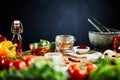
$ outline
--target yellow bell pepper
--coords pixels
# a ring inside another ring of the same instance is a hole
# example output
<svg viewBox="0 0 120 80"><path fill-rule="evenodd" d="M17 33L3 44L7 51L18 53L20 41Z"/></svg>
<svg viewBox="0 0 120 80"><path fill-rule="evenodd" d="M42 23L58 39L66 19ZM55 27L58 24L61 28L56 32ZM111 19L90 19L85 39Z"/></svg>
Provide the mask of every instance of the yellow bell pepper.
<svg viewBox="0 0 120 80"><path fill-rule="evenodd" d="M16 55L16 48L14 44L13 45L11 41L2 41L0 44L0 54L7 55L5 56L11 57L15 57Z"/></svg>

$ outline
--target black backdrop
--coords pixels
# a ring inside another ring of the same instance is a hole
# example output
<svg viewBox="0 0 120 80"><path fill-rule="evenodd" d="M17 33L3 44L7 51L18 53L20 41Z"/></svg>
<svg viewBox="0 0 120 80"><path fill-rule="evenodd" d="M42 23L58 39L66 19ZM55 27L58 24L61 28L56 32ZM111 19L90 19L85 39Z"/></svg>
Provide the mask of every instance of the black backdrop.
<svg viewBox="0 0 120 80"><path fill-rule="evenodd" d="M11 40L12 36L12 34L10 30L11 24L12 21L17 19L19 20L23 23L24 31L22 35L23 39L23 50L28 50L29 48L29 44L32 42L39 41L39 39L46 39L50 41L54 41L55 40L55 36L59 34L70 34L75 36L76 38L75 46L76 45L86 45L90 46L89 40L88 37L88 31L92 29L93 27L87 20L88 17L92 16L94 17L108 28L114 28L119 29L120 24L120 7L118 0L1 0L0 3L0 34L1 34L7 37L8 40Z"/></svg>

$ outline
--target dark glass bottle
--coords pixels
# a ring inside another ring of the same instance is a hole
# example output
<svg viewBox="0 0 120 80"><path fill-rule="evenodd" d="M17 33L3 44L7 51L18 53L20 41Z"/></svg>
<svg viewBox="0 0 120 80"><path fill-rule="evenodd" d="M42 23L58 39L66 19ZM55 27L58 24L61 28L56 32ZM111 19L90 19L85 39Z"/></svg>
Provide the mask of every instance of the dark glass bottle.
<svg viewBox="0 0 120 80"><path fill-rule="evenodd" d="M16 34L13 34L12 41L14 45L16 43L17 44L16 51L18 52L22 52L22 37L20 33Z"/></svg>
<svg viewBox="0 0 120 80"><path fill-rule="evenodd" d="M23 28L22 24L19 20L14 20L11 27L11 31L13 34L12 40L13 44L17 44L16 50L18 52L16 53L21 52L22 52L22 37L20 33L21 33L23 32Z"/></svg>

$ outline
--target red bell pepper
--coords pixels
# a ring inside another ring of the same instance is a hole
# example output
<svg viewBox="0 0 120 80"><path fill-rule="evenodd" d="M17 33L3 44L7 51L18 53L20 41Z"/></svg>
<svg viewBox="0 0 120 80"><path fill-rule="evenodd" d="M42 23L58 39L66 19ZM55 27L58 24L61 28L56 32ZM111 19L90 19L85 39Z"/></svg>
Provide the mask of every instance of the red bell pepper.
<svg viewBox="0 0 120 80"><path fill-rule="evenodd" d="M118 53L120 53L120 36L116 36L113 41L113 49Z"/></svg>

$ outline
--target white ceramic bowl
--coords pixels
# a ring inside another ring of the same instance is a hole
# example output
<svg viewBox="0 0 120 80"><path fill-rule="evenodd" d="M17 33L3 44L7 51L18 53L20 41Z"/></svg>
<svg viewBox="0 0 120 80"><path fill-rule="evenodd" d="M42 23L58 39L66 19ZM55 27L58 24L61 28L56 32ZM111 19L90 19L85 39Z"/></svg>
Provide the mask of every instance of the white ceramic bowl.
<svg viewBox="0 0 120 80"><path fill-rule="evenodd" d="M73 48L75 52L81 53L85 53L89 51L90 50L90 46L89 48L87 45L85 49L80 48L82 49L77 48L80 46L74 46Z"/></svg>
<svg viewBox="0 0 120 80"><path fill-rule="evenodd" d="M57 52L50 52L48 53L47 53L44 55L46 59L49 59L54 58L58 59L62 58L62 54L61 54Z"/></svg>

